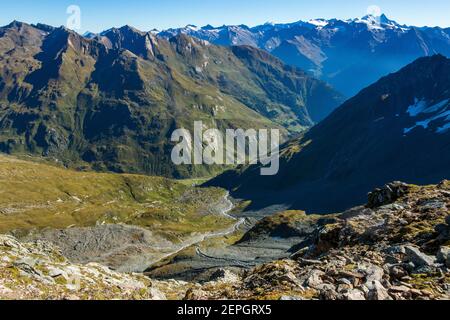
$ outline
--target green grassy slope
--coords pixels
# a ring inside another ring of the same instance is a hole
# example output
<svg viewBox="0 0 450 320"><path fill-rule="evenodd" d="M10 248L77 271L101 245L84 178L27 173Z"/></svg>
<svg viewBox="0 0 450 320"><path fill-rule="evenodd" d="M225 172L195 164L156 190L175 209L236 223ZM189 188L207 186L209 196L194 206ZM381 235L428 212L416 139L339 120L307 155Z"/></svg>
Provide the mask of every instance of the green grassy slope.
<svg viewBox="0 0 450 320"><path fill-rule="evenodd" d="M169 179L136 175L128 175L76 172L44 163L26 161L10 156L0 155L0 233L15 232L21 235L36 229L52 228L85 227L108 223L115 224L120 223L141 226L174 241L193 232L203 233L229 227L233 222L221 215L211 214L212 207L224 197L226 191L215 188L197 188Z"/></svg>

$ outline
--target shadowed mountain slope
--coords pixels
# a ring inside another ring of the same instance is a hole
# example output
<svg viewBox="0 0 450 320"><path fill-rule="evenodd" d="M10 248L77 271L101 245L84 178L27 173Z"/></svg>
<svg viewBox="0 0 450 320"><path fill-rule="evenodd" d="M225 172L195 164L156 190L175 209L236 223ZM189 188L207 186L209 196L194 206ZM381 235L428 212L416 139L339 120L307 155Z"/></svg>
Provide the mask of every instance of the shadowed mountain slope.
<svg viewBox="0 0 450 320"><path fill-rule="evenodd" d="M306 210L310 213L328 213L341 211L364 202L369 191L388 182L396 180L422 184L435 183L450 176L449 164L450 160L450 60L440 55L418 59L398 72L382 79L345 103L322 122L298 139L290 142L282 149L280 174L272 177L259 176L259 168L255 166L227 172L213 180L208 184L224 186L234 191L236 196L254 200L253 207L261 207L283 203L295 209Z"/></svg>

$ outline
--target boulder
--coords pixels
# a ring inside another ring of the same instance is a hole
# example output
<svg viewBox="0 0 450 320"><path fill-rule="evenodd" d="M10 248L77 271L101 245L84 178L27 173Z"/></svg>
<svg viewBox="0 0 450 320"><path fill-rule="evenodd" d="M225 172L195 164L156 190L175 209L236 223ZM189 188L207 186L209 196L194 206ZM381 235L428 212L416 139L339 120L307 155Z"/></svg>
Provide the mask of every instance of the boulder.
<svg viewBox="0 0 450 320"><path fill-rule="evenodd" d="M400 266L396 265L389 267L389 274L392 278L396 279L400 279L408 275L408 274L405 269Z"/></svg>
<svg viewBox="0 0 450 320"><path fill-rule="evenodd" d="M405 246L405 248L406 258L408 262L412 262L416 268L423 267L429 267L434 266L435 262L435 258L428 255L420 251L417 247L411 246Z"/></svg>
<svg viewBox="0 0 450 320"><path fill-rule="evenodd" d="M391 255L386 255L384 258L384 262L387 264L395 265L396 264L400 263L401 261L398 257Z"/></svg>
<svg viewBox="0 0 450 320"><path fill-rule="evenodd" d="M323 300L337 300L341 297L340 296L336 291L336 289L333 285L329 284L323 284L319 286L320 295L320 299Z"/></svg>
<svg viewBox="0 0 450 320"><path fill-rule="evenodd" d="M368 294L368 299L371 300L392 300L392 299L389 295L387 289L378 281L374 281L369 285L368 286L369 291Z"/></svg>
<svg viewBox="0 0 450 320"><path fill-rule="evenodd" d="M214 272L211 276L209 280L211 281L225 283L234 283L239 281L240 280L239 276L235 274L229 270L223 269L218 269L218 270Z"/></svg>
<svg viewBox="0 0 450 320"><path fill-rule="evenodd" d="M48 269L48 275L53 278L60 277L58 276L62 276L66 278L67 278L67 273L63 270L59 268L50 266L46 268Z"/></svg>
<svg viewBox="0 0 450 320"><path fill-rule="evenodd" d="M366 300L363 291L362 291L358 289L352 289L347 292L344 292L342 295L345 300L350 300L361 301Z"/></svg>
<svg viewBox="0 0 450 320"><path fill-rule="evenodd" d="M367 207L372 209L377 208L381 206L391 204L407 193L410 187L406 184L401 182L394 182L384 186L383 188L374 190L373 192L369 193L368 198L368 203Z"/></svg>
<svg viewBox="0 0 450 320"><path fill-rule="evenodd" d="M340 278L337 282L338 282L336 291L339 293L345 292L354 288L353 284L355 283L353 282L348 279L344 278Z"/></svg>
<svg viewBox="0 0 450 320"><path fill-rule="evenodd" d="M305 286L313 288L315 288L322 284L323 282L322 278L325 274L324 272L320 270L315 269L311 271L310 271L305 282Z"/></svg>
<svg viewBox="0 0 450 320"><path fill-rule="evenodd" d="M444 246L440 248L437 254L437 261L446 265L446 267L449 267L450 269L450 247L446 246Z"/></svg>
<svg viewBox="0 0 450 320"><path fill-rule="evenodd" d="M381 282L383 280L384 272L383 268L380 267L373 264L367 263L363 263L358 265L358 271L359 271L365 275L366 283L371 284L375 281Z"/></svg>
<svg viewBox="0 0 450 320"><path fill-rule="evenodd" d="M115 300L119 299L124 300L133 300L162 299L166 297L155 288L151 288L151 281L144 275L119 273L112 270L107 267L95 263L81 264L73 264L61 256L59 250L49 243L38 241L19 243L16 238L5 236L0 236L0 257L8 255L11 261L0 261L0 274L7 276L0 277L0 299L58 300L79 299L94 300L98 299ZM18 276L11 277L11 271L18 272ZM9 288L13 291L2 290L3 287Z"/></svg>
<svg viewBox="0 0 450 320"><path fill-rule="evenodd" d="M389 292L396 293L404 293L409 292L412 290L406 286L402 285L399 286L393 286L389 288Z"/></svg>
<svg viewBox="0 0 450 320"><path fill-rule="evenodd" d="M389 247L384 251L388 254L405 254L405 247L403 246L395 245L397 246L391 246Z"/></svg>

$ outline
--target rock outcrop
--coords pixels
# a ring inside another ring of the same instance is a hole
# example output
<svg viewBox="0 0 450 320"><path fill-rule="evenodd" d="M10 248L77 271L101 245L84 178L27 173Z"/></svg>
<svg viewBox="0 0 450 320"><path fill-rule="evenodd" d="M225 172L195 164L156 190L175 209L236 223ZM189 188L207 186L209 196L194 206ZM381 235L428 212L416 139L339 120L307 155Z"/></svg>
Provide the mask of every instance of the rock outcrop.
<svg viewBox="0 0 450 320"><path fill-rule="evenodd" d="M58 249L46 242L19 243L14 237L1 235L0 240L0 299L5 299L74 300L108 299L157 300L166 299L165 295L152 286L152 282L144 276L136 274L125 274L112 271L106 267L93 263L82 265L72 264L62 256Z"/></svg>

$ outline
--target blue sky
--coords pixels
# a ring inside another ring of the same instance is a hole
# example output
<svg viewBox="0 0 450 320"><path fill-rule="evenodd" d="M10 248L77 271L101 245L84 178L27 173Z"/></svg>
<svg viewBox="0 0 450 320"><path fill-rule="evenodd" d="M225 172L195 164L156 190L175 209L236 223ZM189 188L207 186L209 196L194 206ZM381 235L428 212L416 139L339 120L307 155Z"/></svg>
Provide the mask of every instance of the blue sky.
<svg viewBox="0 0 450 320"><path fill-rule="evenodd" d="M361 17L366 14L369 5L376 5L391 18L401 23L423 26L435 26L450 27L450 0L293 0L138 0L38 0L0 0L0 25L5 25L14 20L24 21L32 23L41 22L56 26L65 25L68 17L66 10L69 5L78 5L81 9L81 33L87 30L95 32L128 24L142 30L161 29L183 26L190 24L201 26L208 24L216 26L227 24L246 24L252 26L269 22L291 22L316 18L338 18L343 19Z"/></svg>

